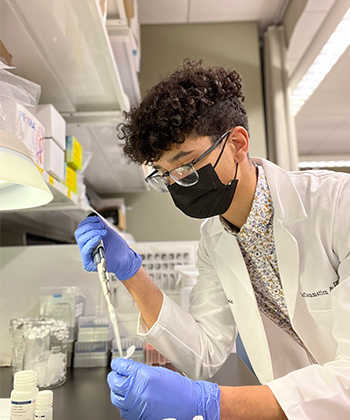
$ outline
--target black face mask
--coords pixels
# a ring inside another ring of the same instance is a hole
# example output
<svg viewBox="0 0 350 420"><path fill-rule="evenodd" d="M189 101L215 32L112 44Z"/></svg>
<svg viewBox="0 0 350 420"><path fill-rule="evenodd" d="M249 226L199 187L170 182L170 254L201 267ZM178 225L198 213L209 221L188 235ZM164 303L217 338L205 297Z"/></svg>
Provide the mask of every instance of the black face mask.
<svg viewBox="0 0 350 420"><path fill-rule="evenodd" d="M197 171L199 176L198 182L194 185L189 187L184 187L175 183L168 186L168 189L176 206L184 213L189 216L195 218L203 219L223 214L227 211L233 199L236 189L238 181L236 178L238 165L237 162L235 176L231 183L227 185L222 183L212 165L208 164Z"/></svg>

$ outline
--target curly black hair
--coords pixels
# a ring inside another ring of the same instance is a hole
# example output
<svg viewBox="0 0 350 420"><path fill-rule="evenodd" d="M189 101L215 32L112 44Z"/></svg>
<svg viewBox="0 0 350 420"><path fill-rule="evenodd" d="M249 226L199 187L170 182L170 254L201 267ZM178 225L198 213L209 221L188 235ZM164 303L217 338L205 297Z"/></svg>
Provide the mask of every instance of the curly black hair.
<svg viewBox="0 0 350 420"><path fill-rule="evenodd" d="M123 152L135 162L149 164L159 159L165 151L170 150L173 144L181 144L189 137L209 136L214 138L220 135L236 126L243 126L248 132L248 124L247 113L242 104L244 100L240 75L236 71L217 66L211 67L205 67L202 60L194 61L186 59L181 67L166 77L150 90L139 106L132 107L129 112L124 112L125 121L118 126L119 130L118 138L125 141Z"/></svg>

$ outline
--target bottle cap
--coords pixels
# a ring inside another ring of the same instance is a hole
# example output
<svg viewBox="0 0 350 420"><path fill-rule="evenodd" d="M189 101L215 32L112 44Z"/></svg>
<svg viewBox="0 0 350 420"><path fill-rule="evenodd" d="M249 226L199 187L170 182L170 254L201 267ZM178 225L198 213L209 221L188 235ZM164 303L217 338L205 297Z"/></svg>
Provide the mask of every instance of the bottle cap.
<svg viewBox="0 0 350 420"><path fill-rule="evenodd" d="M50 390L46 390L42 391L39 391L36 397L36 408L43 408L49 406L51 406L53 402L53 392Z"/></svg>
<svg viewBox="0 0 350 420"><path fill-rule="evenodd" d="M14 376L14 388L35 388L37 384L37 372L33 370L25 370L17 372L16 372Z"/></svg>

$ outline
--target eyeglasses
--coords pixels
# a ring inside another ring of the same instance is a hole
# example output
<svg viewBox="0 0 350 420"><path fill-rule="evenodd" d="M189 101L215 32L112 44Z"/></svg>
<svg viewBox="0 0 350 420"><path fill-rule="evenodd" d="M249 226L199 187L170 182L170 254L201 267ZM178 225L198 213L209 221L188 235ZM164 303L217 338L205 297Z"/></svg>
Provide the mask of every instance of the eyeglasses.
<svg viewBox="0 0 350 420"><path fill-rule="evenodd" d="M149 175L145 179L148 185L160 192L168 193L168 187L170 183L168 178L170 177L174 182L181 186L185 187L189 187L194 185L198 182L199 176L194 166L203 159L210 153L225 139L225 142L221 151L213 167L216 167L221 157L223 152L229 135L232 131L227 131L216 141L202 154L196 159L189 163L183 165L170 171L168 171L162 174L157 170L155 170Z"/></svg>

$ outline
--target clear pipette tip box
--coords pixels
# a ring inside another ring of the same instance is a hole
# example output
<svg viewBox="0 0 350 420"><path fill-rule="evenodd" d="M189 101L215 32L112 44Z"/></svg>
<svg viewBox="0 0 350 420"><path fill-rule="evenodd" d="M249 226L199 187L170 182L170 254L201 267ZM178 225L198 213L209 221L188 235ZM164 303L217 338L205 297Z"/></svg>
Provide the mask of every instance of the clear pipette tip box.
<svg viewBox="0 0 350 420"><path fill-rule="evenodd" d="M145 363L145 355L144 351L145 343L143 339L139 338L126 338L121 340L122 352L123 350L123 355L125 358L126 352L126 351L130 346L134 345L135 347L135 351L130 357L131 360L142 363ZM112 359L121 357L120 356L119 351L115 340L113 340L112 347Z"/></svg>
<svg viewBox="0 0 350 420"><path fill-rule="evenodd" d="M79 318L78 342L96 342L109 341L111 338L111 330L109 321L108 317L104 316L83 316Z"/></svg>
<svg viewBox="0 0 350 420"><path fill-rule="evenodd" d="M84 311L84 296L77 293L77 288L74 286L68 286L66 287L40 287L40 316L42 316L64 321L68 325L69 331L69 340L76 340L78 320Z"/></svg>
<svg viewBox="0 0 350 420"><path fill-rule="evenodd" d="M101 367L105 367L109 365L110 359L110 342L78 342L78 340L75 344L75 350L73 364L73 368L84 368Z"/></svg>

